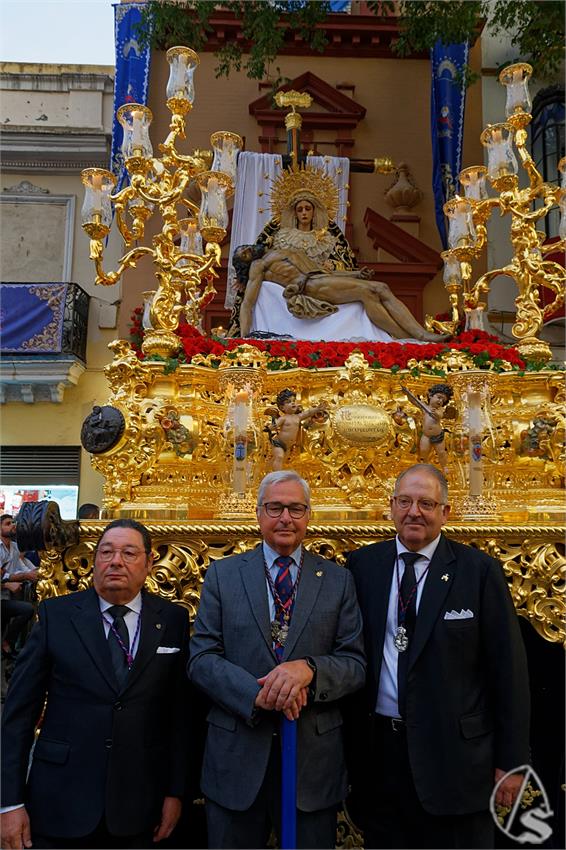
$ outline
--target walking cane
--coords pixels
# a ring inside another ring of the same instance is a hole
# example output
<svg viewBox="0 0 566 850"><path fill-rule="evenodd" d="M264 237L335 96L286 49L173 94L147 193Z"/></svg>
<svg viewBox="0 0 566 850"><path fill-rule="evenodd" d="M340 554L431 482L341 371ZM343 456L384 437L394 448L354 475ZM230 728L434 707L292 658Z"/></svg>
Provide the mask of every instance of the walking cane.
<svg viewBox="0 0 566 850"><path fill-rule="evenodd" d="M282 750L281 759L281 850L296 850L296 814L297 792L297 722L288 720L284 715L281 719L281 746Z"/></svg>

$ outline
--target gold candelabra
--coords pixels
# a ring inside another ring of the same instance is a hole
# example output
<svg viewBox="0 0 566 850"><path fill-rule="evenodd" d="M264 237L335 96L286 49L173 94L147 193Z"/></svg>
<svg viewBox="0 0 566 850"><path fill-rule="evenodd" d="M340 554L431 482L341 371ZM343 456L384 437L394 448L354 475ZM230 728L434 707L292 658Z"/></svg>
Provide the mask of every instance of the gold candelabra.
<svg viewBox="0 0 566 850"><path fill-rule="evenodd" d="M90 238L90 256L96 267L96 284L109 286L117 283L127 268L135 268L138 261L146 255L152 258L157 287L151 301L142 349L148 355L173 356L181 342L175 333L182 312L190 324L199 325L202 309L214 294L215 267L220 264L220 244L225 237L228 224L227 199L234 191L237 157L242 147L242 137L227 131L219 131L211 135L212 151L195 150L192 155L182 155L177 149L177 141L185 139L185 117L191 111L194 99L194 72L199 63L198 55L187 47L173 47L167 51L170 73L166 91L166 104L171 114L168 136L159 146L161 157L154 157L149 132L152 116L151 110L142 104L126 103L117 110L117 117L123 129L122 153L130 184L113 194L117 179L111 172L98 167L83 170L81 178L86 190L82 211L82 227ZM103 266L104 240L110 231L112 220L112 206L126 250L115 271L105 272ZM139 243L144 236L146 222L157 212L163 221L162 230L153 237L151 247ZM195 183L200 187L201 201L198 206L188 195L189 186Z"/></svg>
<svg viewBox="0 0 566 850"><path fill-rule="evenodd" d="M566 243L566 157L560 161L561 185L557 187L544 181L526 147L528 125L532 118L528 83L533 68L526 63L516 63L501 70L499 81L507 90L505 122L486 126L479 139L487 150L488 166L471 166L461 171L459 178L465 196L456 195L443 206L448 220L448 250L441 253L444 260L444 282L450 300L451 320L444 323L427 316L426 324L429 329L453 333L464 312L471 321L471 326L482 327L491 281L501 274L513 279L518 291L515 301L516 311L512 332L521 355L544 362L551 358L550 345L538 338L543 322L564 303L566 278L564 266L544 258L547 253L564 250ZM496 208L502 216L511 215L510 238L514 255L508 265L488 271L472 283L472 261L479 256L487 241L487 223ZM537 229L537 224L557 204L561 209L559 241L544 246L546 235ZM528 179L528 187L519 188L518 164L513 145ZM555 293L552 302L543 307L540 296L543 287ZM497 192L497 196L487 196L486 178Z"/></svg>

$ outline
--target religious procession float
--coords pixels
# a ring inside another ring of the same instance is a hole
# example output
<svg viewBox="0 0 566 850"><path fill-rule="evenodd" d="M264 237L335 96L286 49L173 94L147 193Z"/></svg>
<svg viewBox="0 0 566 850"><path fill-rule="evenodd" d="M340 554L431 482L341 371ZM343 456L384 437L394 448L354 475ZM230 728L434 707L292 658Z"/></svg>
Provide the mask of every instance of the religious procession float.
<svg viewBox="0 0 566 850"><path fill-rule="evenodd" d="M306 537L306 547L342 565L350 549L393 535L388 503L397 474L420 459L438 465L448 476L452 509L447 534L501 559L518 614L546 645L564 643L564 377L540 333L545 319L565 303L565 270L549 257L566 246L566 160L561 160L559 186L544 181L527 149L529 64L507 66L499 76L507 95L506 120L486 127L481 137L488 164L469 167L459 174L460 191L443 206L448 223L448 249L442 253L448 313L419 323L388 286L358 266L344 232L348 174L341 159L303 155L300 140L302 113L310 106L310 95L282 86L275 99L286 112L287 157L244 152L239 134L222 130L211 135L211 150L182 151L187 118L192 109L197 53L183 46L167 51L170 73L166 94L170 130L155 156L149 135L152 113L146 105L127 101L116 113L123 131L122 152L128 179L118 186L113 172L91 167L82 173L85 194L82 215L99 286L112 285L141 261L154 265L154 287L134 314L131 337L111 342L112 359L105 368L109 396L97 401L82 427L81 441L104 480L104 517L135 517L147 524L154 541L155 564L148 582L150 589L184 605L194 619L204 575L211 561L253 547L260 539L254 511L259 480L271 469L293 468L309 481L313 494L313 519ZM19 516L17 531L28 547L42 549L41 598L82 589L90 584L94 546L104 522L61 522L55 503L26 503ZM516 288L513 334L505 340L493 334L487 320L487 299L492 279L504 274ZM213 296L227 231L229 238L227 301L232 311L229 329L213 334L203 332L203 316ZM506 265L477 275L473 267L486 246L488 222L496 215L508 219L512 257ZM104 247L114 219L125 248L116 270L104 270ZM546 246L540 223L551 210L560 210L560 241ZM371 170L387 173L395 166L385 157L369 164ZM368 163L351 161L350 167L368 171Z"/></svg>
<svg viewBox="0 0 566 850"><path fill-rule="evenodd" d="M281 89L276 102L286 110L287 158L242 152L238 134L221 130L211 136L211 151L180 152L192 106L198 56L190 48L176 47L166 53L171 70L165 100L171 115L168 134L155 157L148 132L153 115L147 106L129 102L118 109L128 183L117 191L115 174L97 167L84 170L83 227L89 238L97 285L111 285L143 259L153 264L156 285L134 317L131 339L111 343L113 358L105 369L110 392L84 421L81 438L95 468L104 476L104 516L141 518L150 528L157 548L151 588L187 606L194 617L203 575L211 560L256 545L255 500L258 482L268 470L292 466L311 483L315 504L307 545L342 564L349 549L391 535L388 502L396 474L418 460L432 461L448 474L452 511L448 533L501 558L518 612L549 642L563 641L564 381L539 333L546 317L564 302L565 268L549 258L538 224L553 207L561 210L561 242L552 244L552 252L565 248L566 162L561 160L562 186L545 183L526 148L530 65L507 66L499 77L507 92L506 121L486 127L481 137L489 164L466 168L459 176L462 191L445 204L449 247L442 255L449 313L442 319L427 317L423 327L389 288L359 268L342 229L347 178L330 157L301 157L301 109L309 109L309 94ZM54 507L30 507L19 523L21 533L39 519L47 536L40 596L59 594L87 586L99 523L59 523ZM228 280L231 326L222 336L202 333L202 316L211 298L229 221L228 203L233 198ZM487 332L486 305L491 280L502 273L514 282L516 312L511 339L504 341ZM509 217L512 257L507 265L474 277L473 266L486 244L488 221L493 214ZM104 245L114 217L126 247L116 270L104 270ZM391 171L393 164L386 158L374 161L375 171ZM160 220L151 240L143 238L151 218Z"/></svg>

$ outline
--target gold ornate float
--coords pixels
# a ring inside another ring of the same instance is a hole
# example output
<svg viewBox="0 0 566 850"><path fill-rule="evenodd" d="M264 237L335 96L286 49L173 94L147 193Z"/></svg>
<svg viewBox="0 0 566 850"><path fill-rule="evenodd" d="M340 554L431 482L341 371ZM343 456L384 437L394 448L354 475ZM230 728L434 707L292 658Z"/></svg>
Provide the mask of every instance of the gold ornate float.
<svg viewBox="0 0 566 850"><path fill-rule="evenodd" d="M281 389L292 388L303 408L325 405L330 416L303 426L288 463L312 483L315 516L306 545L341 563L350 549L391 535L387 504L396 475L418 459L419 413L408 403L403 386L420 399L441 379L453 388L454 416L447 425L448 476L453 509L448 534L501 557L517 609L547 641L564 640L564 374L540 365L549 359L549 348L537 335L550 308L539 307L541 286L555 292L554 309L564 300L564 268L545 260L535 223L556 204L564 211L566 190L544 184L525 148L525 127L529 120L528 98L515 96L499 139L491 127L488 175L497 196L486 199L483 166L461 174L466 197L455 199L447 211L452 223L451 247L446 257L446 281L454 323L472 310L481 312L491 277L506 272L518 284L517 319L512 331L520 344L506 359L492 342L466 345L457 343L410 355L398 344L394 356L375 355L375 347L351 345L340 363L330 365L316 355L311 369L263 344L239 341L191 351L185 363L170 359L183 349L178 325L183 311L188 322L198 326L198 313L210 292L226 224L225 200L233 185L238 140L233 133L216 134L214 163L209 152L180 155L175 144L185 136L185 115L191 110L192 73L199 59L184 47L170 50L171 74L166 97L173 119L159 159L154 158L146 131L151 117L144 106L121 107L130 186L111 196L112 176L90 168L83 178L88 190L84 218L99 283L111 283L146 253L154 264L157 283L142 341L143 360L125 340L112 342L113 361L105 368L110 391L107 405L119 423L108 440L102 407L91 463L104 477L104 509L107 517L134 516L146 521L155 539L156 560L150 587L186 606L194 616L203 575L210 561L255 545L259 537L252 509L258 482L271 465L265 413ZM92 552L101 523L81 524L79 543L50 549L39 593L47 596L81 588L89 582ZM484 244L486 220L494 209L512 216L512 263L471 282L471 262ZM126 247L143 237L145 221L159 211L164 224L150 247L129 247L114 273L102 272L102 240L108 232L110 204L114 203ZM523 87L529 71L520 65L506 70L503 84ZM510 151L514 142L530 186L520 190ZM203 192L200 208L187 198L186 189L195 179ZM294 130L301 101L291 97ZM536 213L530 211L535 197L543 201ZM292 168L301 180L296 153ZM206 244L199 250L196 230Z"/></svg>

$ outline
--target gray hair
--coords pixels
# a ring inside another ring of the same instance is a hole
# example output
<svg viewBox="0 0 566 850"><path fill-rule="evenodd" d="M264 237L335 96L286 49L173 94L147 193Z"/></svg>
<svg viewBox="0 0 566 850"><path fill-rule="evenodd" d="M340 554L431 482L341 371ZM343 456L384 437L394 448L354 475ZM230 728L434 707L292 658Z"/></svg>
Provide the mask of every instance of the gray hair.
<svg viewBox="0 0 566 850"><path fill-rule="evenodd" d="M307 482L296 472L292 470L280 470L269 473L264 477L259 486L257 500L257 508L261 507L266 490L273 485L285 481L294 481L300 484L303 490L305 500L308 507L310 507L310 488Z"/></svg>
<svg viewBox="0 0 566 850"><path fill-rule="evenodd" d="M440 486L441 504L448 504L448 485L446 477L438 468L431 464L418 463L411 466L407 469L400 473L396 480L394 491L394 495L398 493L399 486L404 477L415 471L423 471L432 477L436 479Z"/></svg>

